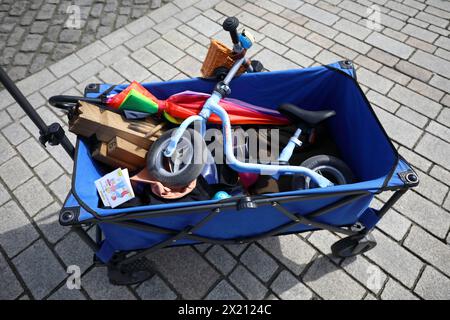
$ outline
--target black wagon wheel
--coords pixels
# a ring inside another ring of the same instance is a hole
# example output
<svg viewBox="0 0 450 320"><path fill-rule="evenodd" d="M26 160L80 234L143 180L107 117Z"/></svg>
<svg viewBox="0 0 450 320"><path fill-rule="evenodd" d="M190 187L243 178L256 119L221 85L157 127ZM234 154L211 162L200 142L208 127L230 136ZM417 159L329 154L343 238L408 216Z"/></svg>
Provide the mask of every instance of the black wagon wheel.
<svg viewBox="0 0 450 320"><path fill-rule="evenodd" d="M222 66L214 69L213 73L213 77L218 81L220 81L224 80L229 71L230 70L226 67Z"/></svg>
<svg viewBox="0 0 450 320"><path fill-rule="evenodd" d="M366 235L358 234L356 235L349 236L338 241L334 243L331 247L332 254L337 257L346 258L358 255L368 251L374 248L377 244L375 240L372 235Z"/></svg>

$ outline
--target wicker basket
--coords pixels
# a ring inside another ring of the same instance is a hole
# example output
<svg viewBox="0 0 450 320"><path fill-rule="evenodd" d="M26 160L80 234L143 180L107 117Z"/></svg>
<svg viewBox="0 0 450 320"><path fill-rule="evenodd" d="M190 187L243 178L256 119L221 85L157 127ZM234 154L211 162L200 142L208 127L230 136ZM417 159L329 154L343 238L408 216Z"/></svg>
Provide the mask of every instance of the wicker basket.
<svg viewBox="0 0 450 320"><path fill-rule="evenodd" d="M219 67L226 67L230 70L235 61L233 58L233 51L226 46L218 40L212 39L209 47L207 55L203 63L201 70L202 76L208 78L214 76L214 71ZM242 66L238 71L238 75L244 72L246 67Z"/></svg>

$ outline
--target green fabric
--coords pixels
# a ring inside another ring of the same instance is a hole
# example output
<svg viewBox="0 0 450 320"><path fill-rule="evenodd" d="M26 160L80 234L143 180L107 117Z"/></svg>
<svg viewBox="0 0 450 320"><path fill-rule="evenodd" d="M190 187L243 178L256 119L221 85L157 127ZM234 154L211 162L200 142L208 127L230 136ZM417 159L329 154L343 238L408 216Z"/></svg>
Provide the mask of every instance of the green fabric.
<svg viewBox="0 0 450 320"><path fill-rule="evenodd" d="M124 110L122 109L144 112L152 114L158 112L158 104L143 94L136 90L132 88L118 109Z"/></svg>

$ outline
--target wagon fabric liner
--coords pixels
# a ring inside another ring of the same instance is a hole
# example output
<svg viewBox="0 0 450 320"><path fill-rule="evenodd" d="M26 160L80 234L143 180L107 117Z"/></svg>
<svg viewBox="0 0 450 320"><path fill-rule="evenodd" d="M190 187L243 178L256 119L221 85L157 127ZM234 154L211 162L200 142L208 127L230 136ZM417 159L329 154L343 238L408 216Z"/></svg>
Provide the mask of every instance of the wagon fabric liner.
<svg viewBox="0 0 450 320"><path fill-rule="evenodd" d="M339 62L331 65L295 70L243 74L231 82L232 93L230 97L260 106L274 109L283 103L291 103L308 110L334 109L337 115L327 120L328 127L344 161L351 169L359 182L353 184L269 194L249 197L242 196L227 199L152 205L118 209L101 208L94 182L104 174L91 157L86 139L77 139L71 190L60 213L60 222L65 225L76 225L96 222L104 235L98 241L100 246L96 256L104 262L108 262L116 251L136 251L147 254L153 250L168 246L207 243L221 244L250 242L268 236L296 233L310 230L325 229L350 235L354 233L349 227L358 224L370 231L386 211L414 182L408 179L408 174L415 174L409 164L398 154L357 82L355 71L351 63ZM192 79L142 84L159 99L166 99L170 96L187 90L211 93L216 83L205 79ZM105 92L117 93L126 88L127 84L120 85L101 84L88 86L84 95L96 98ZM378 210L368 207L376 194L388 190L398 190L382 208Z"/></svg>

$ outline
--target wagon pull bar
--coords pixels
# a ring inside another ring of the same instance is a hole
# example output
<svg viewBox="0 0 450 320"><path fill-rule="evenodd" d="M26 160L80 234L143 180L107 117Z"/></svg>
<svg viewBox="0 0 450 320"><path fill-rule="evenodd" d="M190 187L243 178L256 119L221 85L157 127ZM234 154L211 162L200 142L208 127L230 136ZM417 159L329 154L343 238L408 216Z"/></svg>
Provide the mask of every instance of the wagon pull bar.
<svg viewBox="0 0 450 320"><path fill-rule="evenodd" d="M0 81L6 89L27 115L37 127L40 135L39 140L44 147L48 141L52 145L56 145L61 144L64 149L73 160L75 152L75 148L65 134L64 130L59 123L54 123L48 126L46 124L29 102L23 94L14 83L3 68L0 67Z"/></svg>

